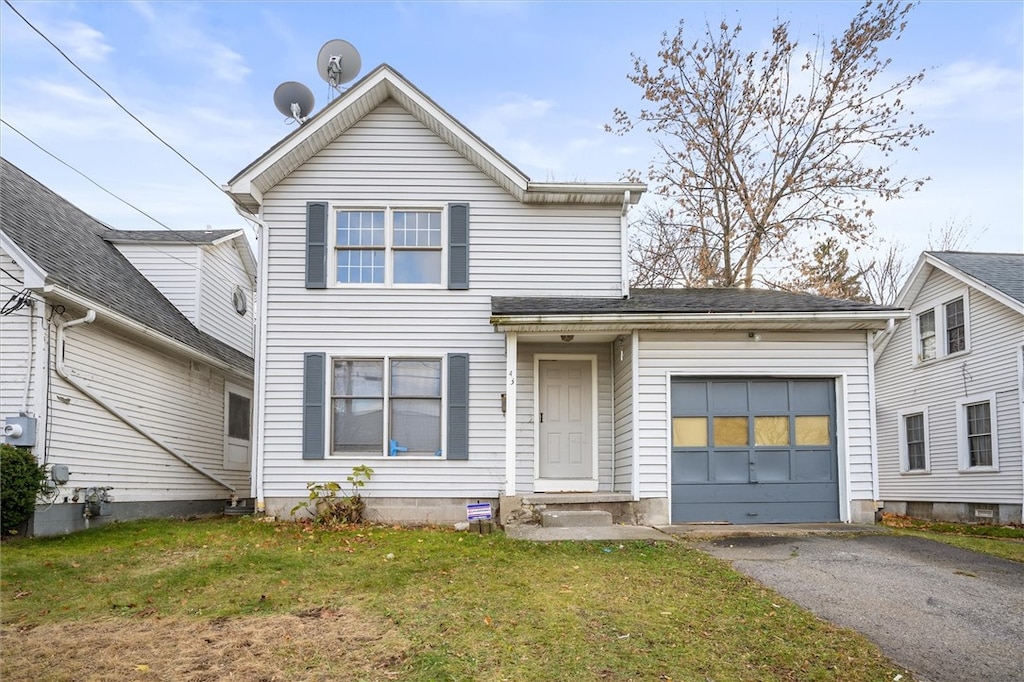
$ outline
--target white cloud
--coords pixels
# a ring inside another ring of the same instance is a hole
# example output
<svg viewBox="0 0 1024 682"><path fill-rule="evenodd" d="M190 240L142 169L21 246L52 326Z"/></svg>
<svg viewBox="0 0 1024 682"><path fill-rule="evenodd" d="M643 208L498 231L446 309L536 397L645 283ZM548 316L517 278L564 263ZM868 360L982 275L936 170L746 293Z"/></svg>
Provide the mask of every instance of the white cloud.
<svg viewBox="0 0 1024 682"><path fill-rule="evenodd" d="M52 40L73 58L86 61L97 62L106 61L107 55L113 52L114 48L107 44L105 35L88 25L80 22L70 22L50 28Z"/></svg>
<svg viewBox="0 0 1024 682"><path fill-rule="evenodd" d="M932 117L990 120L1007 120L1020 119L1022 86L1024 75L1020 70L1012 70L995 65L969 61L959 61L926 74L925 81L912 88L905 98L906 104L920 114Z"/></svg>

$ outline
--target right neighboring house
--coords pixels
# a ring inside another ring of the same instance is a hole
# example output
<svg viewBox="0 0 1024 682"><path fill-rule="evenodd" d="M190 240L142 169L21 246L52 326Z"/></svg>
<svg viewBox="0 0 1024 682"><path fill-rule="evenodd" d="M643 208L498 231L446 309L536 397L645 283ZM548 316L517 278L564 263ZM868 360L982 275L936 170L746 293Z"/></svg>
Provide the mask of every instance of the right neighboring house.
<svg viewBox="0 0 1024 682"><path fill-rule="evenodd" d="M1022 465L1022 427L1024 412L1024 253L924 252L895 303L911 312L911 316L880 337L876 347L876 414L879 496L887 513L955 521L1021 523L1024 498L1024 469Z"/></svg>

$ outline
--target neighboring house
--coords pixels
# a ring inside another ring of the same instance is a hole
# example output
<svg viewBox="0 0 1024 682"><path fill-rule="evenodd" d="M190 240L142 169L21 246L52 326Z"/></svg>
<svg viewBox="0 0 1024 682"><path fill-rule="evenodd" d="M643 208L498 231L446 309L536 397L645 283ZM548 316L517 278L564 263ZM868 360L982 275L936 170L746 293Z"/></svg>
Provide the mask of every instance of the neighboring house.
<svg viewBox="0 0 1024 682"><path fill-rule="evenodd" d="M879 339L876 368L877 422L880 496L886 512L953 521L1020 523L1024 489L1022 465L1022 427L1024 408L1024 254L949 252L924 252L896 302L911 311L911 317Z"/></svg>
<svg viewBox="0 0 1024 682"><path fill-rule="evenodd" d="M241 231L151 232L136 233L113 230L84 213L7 161L0 159L0 282L6 302L0 322L0 410L6 442L31 448L59 484L52 497L37 507L31 531L38 535L66 532L107 520L221 511L232 496L247 497L250 489L253 317L251 302L254 289L255 260Z"/></svg>
<svg viewBox="0 0 1024 682"><path fill-rule="evenodd" d="M535 183L387 65L382 64L230 180L227 191L262 221L254 481L258 506L281 518L307 494L307 482L344 481L355 465L368 464L375 473L363 492L371 517L394 522L435 523L465 520L468 503L500 504L502 520L528 515L542 504L613 505L617 520L635 524L712 520L740 522L819 521L873 522L875 510L871 336L903 313L897 309L806 295L750 290L629 291L627 266L627 213L646 189L639 183Z"/></svg>

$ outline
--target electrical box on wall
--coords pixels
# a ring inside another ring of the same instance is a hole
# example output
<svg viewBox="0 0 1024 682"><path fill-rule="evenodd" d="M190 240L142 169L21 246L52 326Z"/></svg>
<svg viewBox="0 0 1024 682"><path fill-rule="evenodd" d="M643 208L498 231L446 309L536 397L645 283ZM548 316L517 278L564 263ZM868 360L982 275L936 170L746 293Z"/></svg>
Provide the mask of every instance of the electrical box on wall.
<svg viewBox="0 0 1024 682"><path fill-rule="evenodd" d="M6 443L14 446L31 447L36 444L36 418L21 413L19 416L9 416L5 418L5 425L3 428L3 434Z"/></svg>

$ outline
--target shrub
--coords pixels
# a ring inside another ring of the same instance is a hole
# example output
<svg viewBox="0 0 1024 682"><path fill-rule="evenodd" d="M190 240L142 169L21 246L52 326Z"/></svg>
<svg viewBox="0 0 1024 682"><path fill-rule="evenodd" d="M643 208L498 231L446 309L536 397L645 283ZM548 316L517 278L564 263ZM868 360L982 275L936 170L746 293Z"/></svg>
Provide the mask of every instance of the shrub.
<svg viewBox="0 0 1024 682"><path fill-rule="evenodd" d="M362 522L366 504L358 490L372 477L373 469L365 465L353 466L352 473L347 478L351 491L347 494L341 489L341 485L333 481L324 483L309 482L306 487L309 491L308 499L292 508L292 514L303 508L313 516L314 522L325 525L357 524Z"/></svg>
<svg viewBox="0 0 1024 682"><path fill-rule="evenodd" d="M5 443L0 445L0 525L2 534L7 535L16 532L17 528L32 516L37 495L46 489L46 474L45 467L38 464L32 452L27 449L18 448Z"/></svg>

